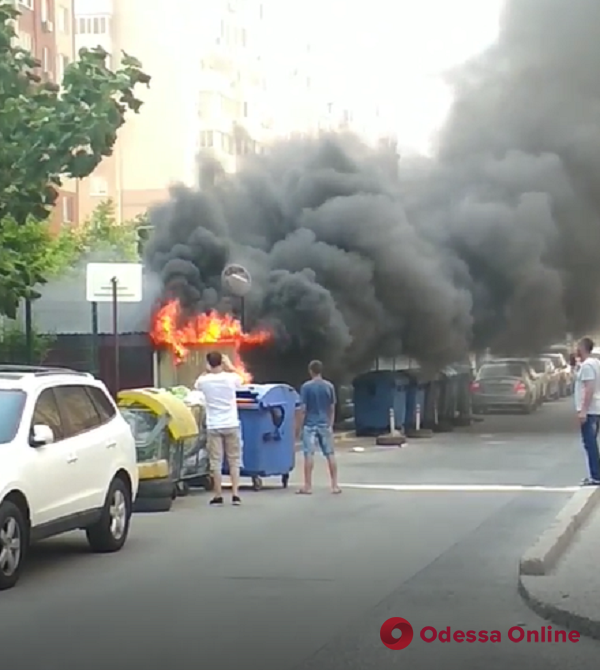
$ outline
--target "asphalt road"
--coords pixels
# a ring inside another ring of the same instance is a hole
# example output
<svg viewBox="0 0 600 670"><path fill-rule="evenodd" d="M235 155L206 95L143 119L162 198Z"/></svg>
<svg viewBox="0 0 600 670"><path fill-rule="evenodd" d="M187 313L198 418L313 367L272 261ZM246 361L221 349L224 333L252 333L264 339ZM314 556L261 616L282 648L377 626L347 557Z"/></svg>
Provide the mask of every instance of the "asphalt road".
<svg viewBox="0 0 600 670"><path fill-rule="evenodd" d="M30 568L16 589L0 594L0 655L2 666L14 670L130 669L133 663L146 670L210 666L286 670L365 670L404 667L417 670L441 666L474 669L596 667L600 643L583 639L575 644L516 644L507 640L507 629L518 624L533 630L545 624L527 609L516 592L517 558L551 520L585 473L568 400L546 406L534 416L492 417L470 429L412 443L404 449L376 448L340 454L341 481L346 485L342 496L331 496L322 473L313 496L298 496L277 487L245 494L242 508L208 509L206 493L178 500L172 513L136 516L128 546L118 556L91 556L79 534L41 543L34 551ZM424 643L418 636L421 627L501 631L501 643ZM413 644L403 651L390 651L380 643L379 626L391 616L408 618L416 632Z"/></svg>

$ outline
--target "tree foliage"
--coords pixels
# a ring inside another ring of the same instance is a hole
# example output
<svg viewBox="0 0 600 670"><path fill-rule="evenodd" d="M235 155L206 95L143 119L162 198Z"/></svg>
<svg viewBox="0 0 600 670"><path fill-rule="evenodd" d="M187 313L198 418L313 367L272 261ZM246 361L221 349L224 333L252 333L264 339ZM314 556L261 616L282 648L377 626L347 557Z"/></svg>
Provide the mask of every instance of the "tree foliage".
<svg viewBox="0 0 600 670"><path fill-rule="evenodd" d="M47 278L56 277L80 265L83 261L90 260L102 262L139 262L137 248L138 236L137 231L138 227L145 224L146 217L141 215L131 220L120 223L116 219L113 201L107 200L99 205L86 222L77 227L63 228L58 236L52 240L50 252L54 260Z"/></svg>
<svg viewBox="0 0 600 670"><path fill-rule="evenodd" d="M113 71L106 65L108 54L101 48L81 50L77 61L67 66L61 86L46 80L40 72L40 64L29 51L15 45L16 34L13 25L19 14L12 2L0 1L0 136L2 140L0 155L0 313L12 317L21 298L35 298L36 294L32 287L61 272L66 259L81 258L90 247L93 235L90 227L85 228L86 236L71 230L52 238L45 222L56 202L64 179L88 177L105 157L111 155L119 128L124 124L127 112L139 112L143 102L135 96L136 86L149 84L150 77L142 71L139 61L124 53L119 68ZM107 234L107 227L99 224L94 234L102 230Z"/></svg>
<svg viewBox="0 0 600 670"><path fill-rule="evenodd" d="M64 178L83 178L91 174L105 156L110 156L117 137L117 131L124 124L127 111L139 112L143 102L133 94L137 85L149 83L150 77L142 71L140 62L124 53L119 69L113 72L106 66L107 52L101 48L80 50L78 60L66 66L62 86L43 79L39 72L40 63L30 52L14 44L16 34L11 22L20 14L10 3L2 2L0 9L0 130L3 142L0 157L0 221L9 215L18 223L24 223L31 217L38 220L46 219L58 196L58 191Z"/></svg>
<svg viewBox="0 0 600 670"><path fill-rule="evenodd" d="M5 218L0 228L0 265L4 270L4 276L0 278L0 313L14 319L20 300L24 298L35 300L40 294L34 287L79 269L85 261L114 262L139 262L137 229L146 223L146 217L141 215L132 220L120 223L116 220L113 202L107 201L100 204L87 221L77 227L63 227L58 234L53 234L47 223L30 219L21 225L11 218Z"/></svg>
<svg viewBox="0 0 600 670"><path fill-rule="evenodd" d="M31 333L31 341L29 345L27 335L24 330L19 324L13 323L0 323L0 360L6 363L10 363L21 364L25 361L31 362L42 365L56 340L55 335L39 333L35 328Z"/></svg>

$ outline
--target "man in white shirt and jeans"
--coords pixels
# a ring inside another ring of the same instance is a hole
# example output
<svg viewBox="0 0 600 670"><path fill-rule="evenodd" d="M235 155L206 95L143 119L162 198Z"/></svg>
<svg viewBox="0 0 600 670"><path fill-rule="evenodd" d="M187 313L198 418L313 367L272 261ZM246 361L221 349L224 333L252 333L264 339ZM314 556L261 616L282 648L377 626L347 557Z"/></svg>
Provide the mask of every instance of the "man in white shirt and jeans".
<svg viewBox="0 0 600 670"><path fill-rule="evenodd" d="M207 371L196 380L195 388L204 394L205 400L207 437L207 447L214 484L214 496L210 502L213 507L223 505L222 482L222 473L223 453L227 459L232 487L232 504L240 506L239 487L241 456L240 424L237 406L236 390L243 385L242 379L235 369L228 357L215 350L207 354Z"/></svg>
<svg viewBox="0 0 600 670"><path fill-rule="evenodd" d="M589 477L583 480L582 485L600 485L600 457L598 443L598 435L600 423L600 361L590 356L594 347L594 343L589 337L585 337L578 343L577 352L580 362L576 375L574 394L575 406L580 424L582 440L588 461Z"/></svg>

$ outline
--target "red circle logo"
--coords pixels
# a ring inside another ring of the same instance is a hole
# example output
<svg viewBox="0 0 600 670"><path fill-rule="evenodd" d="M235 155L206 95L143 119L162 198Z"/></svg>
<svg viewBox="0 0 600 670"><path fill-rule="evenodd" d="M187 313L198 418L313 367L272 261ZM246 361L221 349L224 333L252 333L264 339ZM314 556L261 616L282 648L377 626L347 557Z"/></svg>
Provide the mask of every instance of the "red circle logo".
<svg viewBox="0 0 600 670"><path fill-rule="evenodd" d="M409 646L413 639L414 635L412 625L406 619L398 617L394 617L385 621L380 630L380 637L382 642L388 649L397 650L402 650ZM392 633L397 630L401 633L399 638L395 637Z"/></svg>

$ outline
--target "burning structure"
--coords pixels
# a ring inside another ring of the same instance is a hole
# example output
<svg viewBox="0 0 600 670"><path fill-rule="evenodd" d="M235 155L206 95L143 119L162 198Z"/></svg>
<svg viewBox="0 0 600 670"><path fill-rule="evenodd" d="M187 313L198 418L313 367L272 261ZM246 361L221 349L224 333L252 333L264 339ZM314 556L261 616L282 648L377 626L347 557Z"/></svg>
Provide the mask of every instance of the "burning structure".
<svg viewBox="0 0 600 670"><path fill-rule="evenodd" d="M600 313L600 143L600 78L596 69L600 53L600 2L594 0L507 0L497 42L448 76L455 100L432 157L401 161L398 176L382 165L382 156L355 138L338 137L286 141L273 146L268 154L250 158L237 174L225 176L203 191L174 187L168 200L149 212L154 233L147 246L146 265L161 278L166 299L177 298L186 313L227 312L220 276L227 263L241 263L252 275L252 289L246 298L245 323L250 330L265 328L272 334L268 348L249 350L243 358L258 377L295 383L304 377L308 360L321 358L330 376L353 375L370 368L376 357L410 356L425 365L439 367L461 360L467 352L489 349L509 354L531 354L566 335L595 329Z"/></svg>
<svg viewBox="0 0 600 670"><path fill-rule="evenodd" d="M169 301L156 312L151 329L150 335L158 354L158 386L172 386L181 385L190 387L206 365L205 356L209 351L217 350L229 357L246 383L252 382L252 376L246 368L241 356L242 349L265 344L271 339L271 333L267 330L259 330L249 333L244 332L240 321L230 314L221 314L214 310L207 313L185 315L177 298Z"/></svg>

